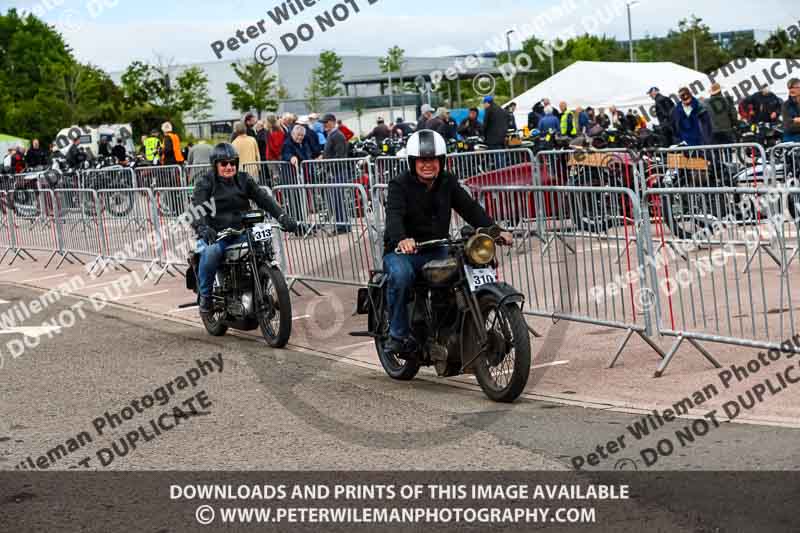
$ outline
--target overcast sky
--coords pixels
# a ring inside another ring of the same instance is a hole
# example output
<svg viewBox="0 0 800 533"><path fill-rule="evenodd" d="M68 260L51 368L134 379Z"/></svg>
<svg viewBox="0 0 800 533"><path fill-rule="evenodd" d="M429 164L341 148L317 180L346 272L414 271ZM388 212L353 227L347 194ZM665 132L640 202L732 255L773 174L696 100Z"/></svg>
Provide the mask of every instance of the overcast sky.
<svg viewBox="0 0 800 533"><path fill-rule="evenodd" d="M317 32L309 42L301 43L290 53L313 54L325 49L334 49L340 54L379 55L396 43L413 56L438 55L505 49L505 31L516 27L517 31L512 37L512 46L519 46L520 40L533 32L539 37L550 38L563 34L591 32L627 39L627 19L624 0L561 0L557 2L537 0L347 0L350 18L323 33L315 23L315 18L345 0L317 0L317 5L292 18L290 22L277 26L266 13L284 1L212 0L176 1L132 0L1 0L0 7L4 13L8 7L33 10L38 6L46 20L61 31L79 59L112 70L121 69L135 59L150 60L158 53L179 63L217 60L209 43L234 37L237 31L264 20L265 33L234 51L224 50L223 60L251 57L260 42L274 43L280 53L285 54L280 37L303 23L311 23ZM642 0L632 10L634 38L664 34L682 18L694 13L703 18L713 31L745 29L771 30L780 25L785 27L800 20L800 4L795 0ZM354 14L353 2L361 10Z"/></svg>

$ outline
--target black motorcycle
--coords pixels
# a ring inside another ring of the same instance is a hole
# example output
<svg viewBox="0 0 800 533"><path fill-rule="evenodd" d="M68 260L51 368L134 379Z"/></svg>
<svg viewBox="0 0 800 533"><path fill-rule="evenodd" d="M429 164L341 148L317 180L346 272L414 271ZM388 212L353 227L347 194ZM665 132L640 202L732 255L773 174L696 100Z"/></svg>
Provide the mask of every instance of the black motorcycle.
<svg viewBox="0 0 800 533"><path fill-rule="evenodd" d="M368 315L368 336L373 337L380 362L388 375L395 380L412 380L422 366L434 366L439 376L450 377L468 373L474 374L486 395L496 402L513 402L523 392L528 380L531 364L531 353L529 331L521 311L525 297L508 284L497 282L495 256L498 231L476 230L468 226L462 229L462 238L455 240L444 239L420 243L416 247L421 251L444 247L448 249L448 259L431 261L423 267L422 274L411 292L409 315L413 334L421 349L408 359L384 352L384 348L389 338L389 313L387 303L387 275L381 271L373 271L367 288L359 289L357 312Z"/></svg>
<svg viewBox="0 0 800 533"><path fill-rule="evenodd" d="M272 227L265 223L265 214L259 210L244 214L242 230L227 229L219 234L217 242L226 238L246 235L246 242L226 247L224 259L217 272L214 285L212 311L202 317L205 328L211 336L223 336L229 327L246 332L260 328L264 338L271 347L280 348L286 346L291 333L292 319L291 300L285 279L278 266L274 249ZM187 272L187 288L197 293L199 302L199 254L192 254L191 265Z"/></svg>

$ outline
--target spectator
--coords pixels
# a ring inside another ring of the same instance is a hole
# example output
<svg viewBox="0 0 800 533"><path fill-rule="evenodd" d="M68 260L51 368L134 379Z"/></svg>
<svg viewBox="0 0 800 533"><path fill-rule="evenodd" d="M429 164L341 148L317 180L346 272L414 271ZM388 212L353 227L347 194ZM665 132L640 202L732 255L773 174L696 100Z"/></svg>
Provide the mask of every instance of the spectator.
<svg viewBox="0 0 800 533"><path fill-rule="evenodd" d="M673 111L672 126L676 139L690 146L708 145L711 139L712 127L710 114L691 93L688 88L684 87L679 90L679 97L681 101L681 105L676 107Z"/></svg>
<svg viewBox="0 0 800 533"><path fill-rule="evenodd" d="M245 124L237 121L234 125L234 132L235 138L232 143L238 154L241 167L249 174L254 175L258 174L254 170L252 164L249 170L246 165L260 162L258 142L247 133L247 129Z"/></svg>
<svg viewBox="0 0 800 533"><path fill-rule="evenodd" d="M165 122L162 126L162 131L164 134L162 164L167 165L175 165L184 163L184 158L181 149L181 144L179 136L173 132L172 126L170 122Z"/></svg>
<svg viewBox="0 0 800 533"><path fill-rule="evenodd" d="M259 155L261 161L267 161L267 131L262 120L258 120L255 125L254 128L256 135L256 140L258 145Z"/></svg>
<svg viewBox="0 0 800 533"><path fill-rule="evenodd" d="M13 173L19 174L24 172L26 167L25 164L25 159L22 146L18 146L12 155L11 160L11 166Z"/></svg>
<svg viewBox="0 0 800 533"><path fill-rule="evenodd" d="M596 122L598 126L604 130L606 130L611 126L611 121L604 107L599 107L597 114Z"/></svg>
<svg viewBox="0 0 800 533"><path fill-rule="evenodd" d="M751 118L754 122L761 123L767 123L769 124L778 122L782 107L782 103L781 99L771 92L768 86L765 86L760 92L752 95L745 100L746 104L752 106Z"/></svg>
<svg viewBox="0 0 800 533"><path fill-rule="evenodd" d="M616 130L625 130L625 115L614 106L612 105L609 109L610 115L611 127Z"/></svg>
<svg viewBox="0 0 800 533"><path fill-rule="evenodd" d="M789 96L782 106L782 115L784 131L784 142L800 142L800 79L794 78L788 82Z"/></svg>
<svg viewBox="0 0 800 533"><path fill-rule="evenodd" d="M188 165L210 165L210 158L213 147L204 140L201 140L190 149L187 161Z"/></svg>
<svg viewBox="0 0 800 533"><path fill-rule="evenodd" d="M319 120L319 115L316 113L312 113L308 116L309 120L311 129L317 134L317 139L320 146L323 150L327 141L325 132L323 124Z"/></svg>
<svg viewBox="0 0 800 533"><path fill-rule="evenodd" d="M585 111L586 114L588 119L588 124L587 129L590 129L595 126L597 122L595 110L591 107L587 107Z"/></svg>
<svg viewBox="0 0 800 533"><path fill-rule="evenodd" d="M86 155L80 148L80 138L77 137L72 140L72 144L67 152L66 156L66 160L69 166L74 169L78 169L84 163L86 159Z"/></svg>
<svg viewBox="0 0 800 533"><path fill-rule="evenodd" d="M111 152L113 157L120 163L127 164L128 159L127 152L124 145L124 141L122 138L118 138L116 143Z"/></svg>
<svg viewBox="0 0 800 533"><path fill-rule="evenodd" d="M484 122L482 130L485 141L489 150L501 150L505 148L505 143L508 127L508 113L497 105L492 96L486 96L483 101L485 111Z"/></svg>
<svg viewBox="0 0 800 533"><path fill-rule="evenodd" d="M625 117L625 130L626 130L632 133L636 131L638 127L638 118L634 114L633 109L629 109Z"/></svg>
<svg viewBox="0 0 800 533"><path fill-rule="evenodd" d="M461 123L458 128L458 133L464 137L471 137L480 136L482 127L482 123L478 120L479 110L476 108L470 108L468 115Z"/></svg>
<svg viewBox="0 0 800 533"><path fill-rule="evenodd" d="M331 114L326 114L322 120L324 126L328 136L328 142L325 148L324 158L329 160L346 158L348 155L348 142L344 135L338 130L336 117ZM333 207L336 225L336 234L343 234L352 231L344 201L345 197L345 192L340 189L334 189L328 192L329 202ZM331 167L332 172L331 179L332 183L337 184L343 184L348 183L347 176L340 174L341 170L337 164ZM383 122L380 118L379 125Z"/></svg>
<svg viewBox="0 0 800 533"><path fill-rule="evenodd" d="M707 106L710 111L712 124L712 142L715 144L731 144L736 142L736 138L734 133L737 123L737 110L732 98L723 95L721 87L719 83L713 83L710 90L711 96L707 102Z"/></svg>
<svg viewBox="0 0 800 533"><path fill-rule="evenodd" d="M267 155L266 159L269 161L278 161L282 160L282 150L286 139L286 135L282 125L282 120L277 118L274 114L267 117L268 130L267 145Z"/></svg>
<svg viewBox="0 0 800 533"><path fill-rule="evenodd" d="M559 119L554 116L552 106L549 105L543 108L543 115L538 124L537 123L537 128L544 133L551 132L556 132L560 130L560 123Z"/></svg>
<svg viewBox="0 0 800 533"><path fill-rule="evenodd" d="M6 155L3 160L2 170L0 168L0 172L12 172L12 158L15 151L13 148L9 148Z"/></svg>
<svg viewBox="0 0 800 533"><path fill-rule="evenodd" d="M543 103L548 99L542 99L533 106L532 111L528 115L528 128L532 130L537 128L539 123L544 115L544 109L548 104Z"/></svg>
<svg viewBox="0 0 800 533"><path fill-rule="evenodd" d="M111 156L111 151L108 145L108 139L102 135L98 143L98 157L103 158L107 158Z"/></svg>
<svg viewBox="0 0 800 533"><path fill-rule="evenodd" d="M338 129L345 137L348 142L355 136L354 132L344 125L341 120L338 120L337 123Z"/></svg>
<svg viewBox="0 0 800 533"><path fill-rule="evenodd" d="M642 116L641 116L637 110L633 110L633 113L636 120L636 130L637 132L643 129L647 129L647 123L646 119Z"/></svg>
<svg viewBox="0 0 800 533"><path fill-rule="evenodd" d="M286 137L290 136L297 117L291 113L284 113L280 121L281 128L282 128Z"/></svg>
<svg viewBox="0 0 800 533"><path fill-rule="evenodd" d="M434 110L429 104L425 104L421 106L421 116L418 122L416 127L416 131L426 129L426 125L428 121L432 119L434 115Z"/></svg>
<svg viewBox="0 0 800 533"><path fill-rule="evenodd" d="M40 147L39 139L33 139L30 147L27 152L25 157L26 163L29 168L47 165L48 156Z"/></svg>
<svg viewBox="0 0 800 533"><path fill-rule="evenodd" d="M448 112L447 117L445 121L446 122L447 134L446 139L456 139L458 136L458 125Z"/></svg>
<svg viewBox="0 0 800 533"><path fill-rule="evenodd" d="M517 125L516 121L515 114L517 108L517 104L514 102L512 102L508 105L506 110L509 116L508 121L508 129L512 129L517 132Z"/></svg>
<svg viewBox="0 0 800 533"><path fill-rule="evenodd" d="M404 122L404 117L397 117L395 121L395 125L392 129L392 136L396 138L404 138L412 134L412 129L409 124Z"/></svg>
<svg viewBox="0 0 800 533"><path fill-rule="evenodd" d="M391 132L389 128L385 123L384 118L379 116L377 119L377 124L368 136L368 138L374 138L379 145L383 143L383 141L391 136Z"/></svg>
<svg viewBox="0 0 800 533"><path fill-rule="evenodd" d="M581 106L577 106L575 110L575 114L577 118L578 128L578 135L585 135L588 129L589 129L590 121L589 115L587 113Z"/></svg>
<svg viewBox="0 0 800 533"><path fill-rule="evenodd" d="M447 108L441 107L436 110L436 115L426 123L425 128L426 129L434 131L440 134L443 138L448 139L448 127L449 113Z"/></svg>
<svg viewBox="0 0 800 533"><path fill-rule="evenodd" d="M306 133L306 128L299 124L294 126L290 134L286 139L282 148L282 160L289 162L298 169L303 161L312 159L308 145L304 141Z"/></svg>
<svg viewBox="0 0 800 533"><path fill-rule="evenodd" d="M312 159L316 159L321 157L323 151L321 145L320 147L316 133L310 128L310 122L307 116L304 116L297 119L296 124L303 126L306 130L306 134L304 137L304 142L307 146Z"/></svg>
<svg viewBox="0 0 800 533"><path fill-rule="evenodd" d="M647 93L655 102L656 115L661 129L661 134L669 145L671 144L674 134L671 126L673 113L675 106L674 102L669 98L661 94L658 87L652 87Z"/></svg>
<svg viewBox="0 0 800 533"><path fill-rule="evenodd" d="M560 111L560 131L563 136L576 137L578 134L578 120L575 119L575 112L568 111L567 103L562 101L559 105Z"/></svg>
<svg viewBox="0 0 800 533"><path fill-rule="evenodd" d="M244 118L244 124L246 128L246 134L251 137L255 139L257 137L255 129L255 125L257 121L255 117L252 113L247 113Z"/></svg>

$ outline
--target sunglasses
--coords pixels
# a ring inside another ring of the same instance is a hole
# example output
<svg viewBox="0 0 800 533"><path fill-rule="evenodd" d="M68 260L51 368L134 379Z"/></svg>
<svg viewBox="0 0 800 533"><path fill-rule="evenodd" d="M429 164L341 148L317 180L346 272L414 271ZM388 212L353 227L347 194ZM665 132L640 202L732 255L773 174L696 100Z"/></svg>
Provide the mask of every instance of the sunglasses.
<svg viewBox="0 0 800 533"><path fill-rule="evenodd" d="M681 95L680 96L681 100L688 100L692 98L690 94L686 93L685 93Z"/></svg>
<svg viewBox="0 0 800 533"><path fill-rule="evenodd" d="M234 168L238 166L238 161L232 160L224 160L222 161L218 161L218 164L222 167L234 167Z"/></svg>

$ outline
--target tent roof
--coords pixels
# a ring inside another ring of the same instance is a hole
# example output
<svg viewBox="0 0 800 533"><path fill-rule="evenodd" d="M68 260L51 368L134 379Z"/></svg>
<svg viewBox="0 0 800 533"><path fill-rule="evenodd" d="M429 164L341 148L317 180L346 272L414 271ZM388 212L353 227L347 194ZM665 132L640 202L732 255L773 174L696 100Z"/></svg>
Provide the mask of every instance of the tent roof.
<svg viewBox="0 0 800 533"><path fill-rule="evenodd" d="M678 87L690 85L699 80L707 88L707 75L670 62L643 63L578 61L514 99L518 106L518 112L527 114L535 104L545 97L549 98L555 107L561 101L566 101L571 110L579 105L583 107L609 107L613 105L622 110L644 106L648 109L653 103L647 92L653 86L659 87L663 94L668 95L677 92Z"/></svg>
<svg viewBox="0 0 800 533"><path fill-rule="evenodd" d="M800 61L793 59L773 58L775 59L757 59L752 62L748 61L746 65L738 69L734 63L720 69L713 80L720 84L724 92L738 101L742 97L746 97L747 93L752 94L758 91L759 87L768 86L772 92L782 99L788 98L788 88L787 83L790 78L800 78ZM708 80L708 89L712 81ZM744 87L748 90L743 92Z"/></svg>

